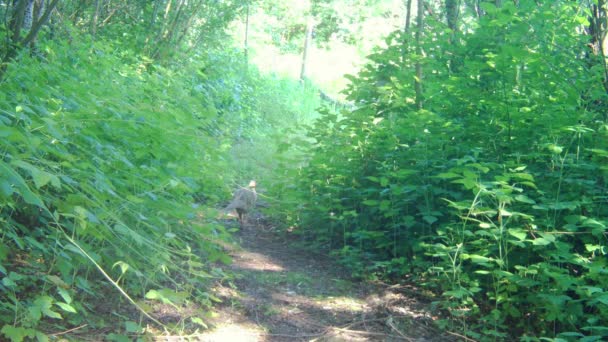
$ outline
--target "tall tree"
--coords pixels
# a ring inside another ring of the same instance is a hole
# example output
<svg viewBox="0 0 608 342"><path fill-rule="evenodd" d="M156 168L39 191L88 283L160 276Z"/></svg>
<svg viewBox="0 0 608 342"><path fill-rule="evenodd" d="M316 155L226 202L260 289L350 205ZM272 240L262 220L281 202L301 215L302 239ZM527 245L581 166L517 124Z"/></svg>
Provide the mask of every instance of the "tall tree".
<svg viewBox="0 0 608 342"><path fill-rule="evenodd" d="M314 19L311 13L307 18L306 31L303 49L301 67L300 76L300 80L305 80L307 72L307 67L311 46L313 37L314 23Z"/></svg>
<svg viewBox="0 0 608 342"><path fill-rule="evenodd" d="M412 4L412 0L406 0L406 17L404 27L403 37L402 60L402 66L405 67L405 62L406 56L408 52L409 46L410 33L411 19Z"/></svg>
<svg viewBox="0 0 608 342"><path fill-rule="evenodd" d="M590 36L590 41L589 45L593 53L597 58L603 69L603 83L604 87L608 92L608 66L606 61L606 57L608 54L608 24L607 5L605 0L597 0L597 2L591 5L590 12L591 14L587 31Z"/></svg>
<svg viewBox="0 0 608 342"><path fill-rule="evenodd" d="M8 64L18 54L19 50L25 47L33 45L37 38L39 31L48 21L50 16L57 4L59 0L52 0L49 4L45 6L45 1L41 0L16 0L9 3L7 10L9 14L8 26L8 31L6 35L4 51L0 67L0 79L2 78Z"/></svg>
<svg viewBox="0 0 608 342"><path fill-rule="evenodd" d="M246 7L245 29L244 46L244 53L245 67L247 70L249 62L248 60L249 30L250 10L250 4L251 3L247 2Z"/></svg>
<svg viewBox="0 0 608 342"><path fill-rule="evenodd" d="M454 47L457 43L458 26L459 8L459 0L445 0L445 12L447 24L450 31L448 42L450 47ZM457 67L456 63L457 63L455 56L452 53L449 59L448 65L450 72L454 72Z"/></svg>
<svg viewBox="0 0 608 342"><path fill-rule="evenodd" d="M415 68L416 72L415 81L415 89L416 97L415 101L417 109L422 109L424 101L423 96L423 86L422 82L423 76L422 62L423 54L422 43L424 8L424 0L418 0L417 5L417 12L416 47L416 63Z"/></svg>

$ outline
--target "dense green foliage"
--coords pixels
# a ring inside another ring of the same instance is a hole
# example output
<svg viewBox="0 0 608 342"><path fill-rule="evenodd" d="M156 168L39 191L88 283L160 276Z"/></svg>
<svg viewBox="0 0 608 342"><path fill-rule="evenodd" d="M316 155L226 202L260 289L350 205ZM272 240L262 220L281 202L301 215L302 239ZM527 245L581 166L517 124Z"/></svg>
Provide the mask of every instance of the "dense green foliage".
<svg viewBox="0 0 608 342"><path fill-rule="evenodd" d="M317 101L306 95L316 90L293 81L260 76L252 66L246 71L241 54L221 46L218 40L209 40L192 54L183 54L196 39L170 40L147 45L141 40L148 24L130 15L111 17L91 35L94 9L81 2L63 2L48 26L43 28L35 46L4 46L3 55L10 57L0 88L0 314L0 338L18 341L29 339L48 340L48 334L80 327L77 332L91 337L107 330L109 340L125 340L127 335L141 334L149 321L158 329L175 330L205 328L205 316L216 299L209 290L210 283L232 276L223 270L230 259L220 245L231 238L225 227L217 222L217 207L223 204L236 184L248 179L258 167L251 146L256 139L270 139L266 133L285 127L285 112L297 121L309 117ZM153 317L154 302L178 307L195 302L202 310L171 322ZM199 35L224 37L221 30L236 12L225 12L222 22L207 20ZM126 2L123 7L150 19L151 8L138 9L142 2ZM160 56L150 46L158 47L161 42L164 50L181 57ZM64 13L72 13L73 22L64 22ZM241 151L249 151L248 161L240 160ZM107 7L106 16L118 9Z"/></svg>
<svg viewBox="0 0 608 342"><path fill-rule="evenodd" d="M101 300L106 293L118 293L94 268L107 272L128 293L139 299L150 289L170 287L189 293L202 302L210 304L204 286L210 279L224 276L221 271L211 271L210 262L229 260L212 240L200 240L200 235L221 239L226 234L223 227L211 224L193 224L197 209L192 207L195 197L202 198L209 193L221 193L227 166L220 158L220 144L228 138L215 132L219 117L197 88L201 83L200 65L193 63L179 71L157 68L151 73L146 73L141 61L136 60L126 63L106 44L66 46L49 43L44 46L45 60L23 56L21 60L28 68L9 68L2 90L2 136L1 219L3 228L1 246L3 301L0 310L2 322L25 328L36 328L43 317L66 318L66 324L81 324L94 308L85 303ZM178 283L173 279L177 273L186 275ZM8 325L3 332L10 336Z"/></svg>
<svg viewBox="0 0 608 342"><path fill-rule="evenodd" d="M293 144L311 155L303 168L292 169L299 191L286 192L287 186L281 189L287 205L299 204L287 217L300 227L297 231L313 246L330 249L359 276L401 279L405 277L437 293L436 308L450 318L444 322L474 338L488 340L552 338L598 340L608 337L608 276L606 269L608 211L607 192L608 125L601 59L587 52L587 37L581 34L580 26L588 24L585 12L576 3L520 1L517 7L510 1L499 7L487 2L483 4L484 15L461 31L449 31L438 18L429 17L420 43L425 55L416 55L412 35L397 32L387 39L388 47L370 56L370 63L353 80L346 93L357 109L336 113L329 111L310 128L309 136L314 142ZM416 62L423 63L424 109L416 110L414 84Z"/></svg>
<svg viewBox="0 0 608 342"><path fill-rule="evenodd" d="M425 5L424 25L391 33L344 92L354 109L325 108L317 120L318 92L312 85L260 74L224 41L227 26L245 12L247 1L48 1L0 1L5 25L0 28L0 233L0 337L18 341L29 339L47 340L48 333L86 326L82 333L112 330L105 339L118 341L143 332L147 323L170 330L205 328L204 315L216 299L208 289L212 281L231 279L223 264L231 262L220 246L231 234L215 219L230 190L254 177L261 188L260 202L311 246L334 254L359 277L414 282L436 294L433 305L446 319L440 323L478 340L602 340L608 337L607 241L608 207L608 70L601 40L605 40L606 3L567 1L416 1ZM300 52L308 19L314 16L318 46L367 42L365 30L387 15L385 1L322 1L307 2L301 12L269 1L256 2L265 19L274 18L265 32L281 50ZM155 302L175 307L195 302L202 311L173 323L150 316ZM26 4L35 4L32 24L28 27Z"/></svg>

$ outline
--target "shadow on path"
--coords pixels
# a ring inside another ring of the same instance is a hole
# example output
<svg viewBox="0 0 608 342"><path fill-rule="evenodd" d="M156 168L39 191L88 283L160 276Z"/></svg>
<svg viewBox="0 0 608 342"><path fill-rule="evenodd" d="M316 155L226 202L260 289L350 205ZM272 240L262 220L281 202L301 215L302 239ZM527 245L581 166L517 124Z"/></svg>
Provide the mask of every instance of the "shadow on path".
<svg viewBox="0 0 608 342"><path fill-rule="evenodd" d="M403 286L388 286L354 280L329 258L296 248L287 241L283 241L270 231L272 229L259 218L252 219L250 225L236 234L242 248L230 252L233 258L232 267L237 276L234 286L218 286L214 293L224 301L217 308L218 315L212 321L214 328L202 336L200 341L458 341L455 337L443 335L434 328L430 314L424 310L425 305L407 294L416 290Z"/></svg>

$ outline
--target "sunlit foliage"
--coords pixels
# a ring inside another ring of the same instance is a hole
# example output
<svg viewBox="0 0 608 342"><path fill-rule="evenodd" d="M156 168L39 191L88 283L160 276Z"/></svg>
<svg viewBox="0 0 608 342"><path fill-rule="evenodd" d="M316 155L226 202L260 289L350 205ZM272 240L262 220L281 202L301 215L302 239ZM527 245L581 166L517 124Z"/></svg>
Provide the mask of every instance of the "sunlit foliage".
<svg viewBox="0 0 608 342"><path fill-rule="evenodd" d="M479 17L466 9L459 31L449 31L437 13L427 10L420 49L415 44L413 28L409 33L396 32L388 39L389 47L371 55L369 65L352 79L347 95L357 109L335 113L329 111L308 131L313 143L299 145L310 154L305 167L292 171L299 180L294 191L282 196L298 206L283 217L292 220L292 228L314 247L330 250L361 277L412 281L437 293L435 308L447 318L442 324L451 329L458 329L472 338L485 340L536 337L605 339L608 323L606 281L607 227L606 184L607 135L606 100L601 59L589 53L583 27L588 24L586 14L577 3L565 2L506 1L500 6L483 1ZM423 68L424 109L416 110L415 66L419 61Z"/></svg>

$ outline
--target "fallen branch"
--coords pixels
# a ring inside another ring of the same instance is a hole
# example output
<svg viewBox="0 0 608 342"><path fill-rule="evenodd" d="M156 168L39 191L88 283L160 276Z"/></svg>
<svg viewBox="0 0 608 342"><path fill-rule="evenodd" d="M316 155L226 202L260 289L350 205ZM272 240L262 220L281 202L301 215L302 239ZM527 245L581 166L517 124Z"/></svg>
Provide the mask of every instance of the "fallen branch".
<svg viewBox="0 0 608 342"><path fill-rule="evenodd" d="M256 335L266 336L281 337L294 338L315 337L320 337L326 334L328 332L326 331L322 331L324 332L313 334L301 334L297 335L283 334L260 333ZM311 340L314 341L316 340Z"/></svg>
<svg viewBox="0 0 608 342"><path fill-rule="evenodd" d="M82 325L77 327L64 331L50 334L50 336L58 336L70 333L71 332L78 330L87 326L88 326L88 324L84 324Z"/></svg>
<svg viewBox="0 0 608 342"><path fill-rule="evenodd" d="M390 318L386 320L386 323L390 328L396 332L406 340L410 341L414 341L413 339L406 336L398 329L395 327L392 321L392 317L388 317Z"/></svg>
<svg viewBox="0 0 608 342"><path fill-rule="evenodd" d="M354 326L367 323L376 322L384 322L388 317L384 318L378 319L369 319L358 321L353 322L343 326L343 327L337 329L347 329L353 326Z"/></svg>
<svg viewBox="0 0 608 342"><path fill-rule="evenodd" d="M391 334L375 332L364 331L358 330L354 330L339 328L332 328L334 329L342 332L349 333L374 336L381 336L393 338L403 340L411 340L409 338Z"/></svg>
<svg viewBox="0 0 608 342"><path fill-rule="evenodd" d="M477 342L476 340L469 338L463 335L448 331L444 331L447 333L451 335L459 337L465 340L466 341L473 342Z"/></svg>

